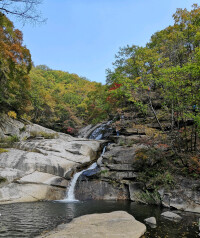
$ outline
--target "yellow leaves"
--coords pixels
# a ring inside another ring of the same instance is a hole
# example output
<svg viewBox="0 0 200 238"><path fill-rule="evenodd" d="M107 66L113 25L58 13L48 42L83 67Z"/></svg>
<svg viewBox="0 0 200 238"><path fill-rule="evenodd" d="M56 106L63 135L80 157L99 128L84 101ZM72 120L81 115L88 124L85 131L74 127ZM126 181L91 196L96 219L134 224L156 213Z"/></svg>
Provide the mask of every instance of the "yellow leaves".
<svg viewBox="0 0 200 238"><path fill-rule="evenodd" d="M148 156L144 153L146 152L140 150L136 152L135 159L138 160L147 160L148 158Z"/></svg>
<svg viewBox="0 0 200 238"><path fill-rule="evenodd" d="M7 113L10 118L16 119L17 118L17 114L13 111L10 111Z"/></svg>
<svg viewBox="0 0 200 238"><path fill-rule="evenodd" d="M0 154L3 153L5 153L9 151L6 149L0 148Z"/></svg>

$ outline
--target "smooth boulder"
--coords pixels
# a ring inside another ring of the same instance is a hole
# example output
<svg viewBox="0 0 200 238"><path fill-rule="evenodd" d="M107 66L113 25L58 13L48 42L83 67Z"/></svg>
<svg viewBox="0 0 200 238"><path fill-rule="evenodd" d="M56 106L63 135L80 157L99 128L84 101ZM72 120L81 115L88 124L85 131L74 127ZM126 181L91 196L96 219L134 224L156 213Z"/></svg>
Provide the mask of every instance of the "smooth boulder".
<svg viewBox="0 0 200 238"><path fill-rule="evenodd" d="M146 231L146 226L140 222L136 220L133 216L124 211L115 211L115 212L99 214L95 214L82 216L73 220L72 222L60 227L53 231L47 234L40 236L40 238L45 238L43 237L52 238L59 238L63 237L72 238L89 238L87 237L96 238L138 238L142 236Z"/></svg>
<svg viewBox="0 0 200 238"><path fill-rule="evenodd" d="M10 136L14 136L18 138L19 142L12 143L4 152L0 154L0 175L1 179L0 188L0 203L26 202L46 200L59 200L64 198L66 193L66 189L74 172L79 169L85 168L98 158L102 142L76 138L62 133L57 133L54 131L31 123L25 124L22 122L4 116L0 118L0 138L5 141Z"/></svg>
<svg viewBox="0 0 200 238"><path fill-rule="evenodd" d="M162 217L169 219L174 220L178 221L176 220L181 220L182 219L181 216L178 215L178 214L168 211L161 214L161 216L164 216Z"/></svg>

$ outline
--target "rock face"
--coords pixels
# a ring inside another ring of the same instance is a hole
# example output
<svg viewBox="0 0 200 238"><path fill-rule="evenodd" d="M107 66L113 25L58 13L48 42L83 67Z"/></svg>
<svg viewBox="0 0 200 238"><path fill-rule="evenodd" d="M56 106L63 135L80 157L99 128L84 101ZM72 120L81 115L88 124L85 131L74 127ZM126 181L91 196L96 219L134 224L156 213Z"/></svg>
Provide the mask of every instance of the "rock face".
<svg viewBox="0 0 200 238"><path fill-rule="evenodd" d="M104 181L94 180L92 181L82 181L78 183L77 183L75 195L76 195L76 199L83 200L94 200L92 199L99 200L128 200L129 198L129 194L128 187L125 185L123 185L119 186L116 182L115 186L114 184L107 181Z"/></svg>
<svg viewBox="0 0 200 238"><path fill-rule="evenodd" d="M76 138L60 133L56 133L53 131L31 123L26 125L21 122L8 118L4 117L0 119L0 132L1 138L6 138L7 136L14 135L21 139L21 141L13 143L11 148L7 148L8 152L0 153L0 177L6 178L6 181L0 184L0 202L8 203L9 202L25 202L43 200L54 200L63 199L65 196L66 188L73 173L77 170L92 163L98 157L101 143L97 141ZM43 137L57 137L53 139L46 139ZM24 137L26 137L26 141L23 141ZM36 138L32 138L34 134ZM22 128L24 128L22 133Z"/></svg>
<svg viewBox="0 0 200 238"><path fill-rule="evenodd" d="M129 200L131 196L129 186L130 186L130 182L135 180L137 176L135 171L134 162L134 158L136 147L128 148L124 148L120 146L116 146L110 145L107 152L98 159L97 163L100 168L96 173L83 174L79 179L76 188L76 197L81 200L95 199L116 200ZM142 144L138 147L142 149Z"/></svg>
<svg viewBox="0 0 200 238"><path fill-rule="evenodd" d="M146 229L145 225L137 221L134 217L123 211L118 211L110 213L98 214L86 215L75 219L71 222L61 227L54 231L39 237L56 238L64 237L73 238L86 238L90 237L101 238L103 237L108 238L138 238L142 236L145 233Z"/></svg>
<svg viewBox="0 0 200 238"><path fill-rule="evenodd" d="M134 144L129 147L125 146L132 140L144 139L145 135L130 135L131 138L122 136L114 138L118 144L112 144L107 147L107 152L99 158L97 162L99 169L83 175L79 178L76 188L76 195L79 200L96 199L129 199L132 201L137 202L148 203L148 201L144 198L146 190L145 185L137 180L138 172L137 162L135 156L138 149L147 148L146 145L139 143ZM174 187L170 189L161 188L156 194L148 193L151 195L147 198L153 200L150 202L161 205L166 207L179 209L180 210L200 213L200 184L199 180L188 179L177 175L176 179L176 183ZM120 140L124 139L122 145L120 145Z"/></svg>
<svg viewBox="0 0 200 238"><path fill-rule="evenodd" d="M159 191L163 207L170 207L185 211L194 212L200 213L200 185L199 180L193 180L181 177L182 178L177 178L177 183L176 187L172 190L168 191L165 191L165 189Z"/></svg>
<svg viewBox="0 0 200 238"><path fill-rule="evenodd" d="M112 121L107 121L109 122L100 123L94 126L93 125L89 125L85 127L80 130L79 129L78 137L81 138L85 138L96 139L100 140L100 139L108 137L112 132L114 130L111 127L111 125Z"/></svg>

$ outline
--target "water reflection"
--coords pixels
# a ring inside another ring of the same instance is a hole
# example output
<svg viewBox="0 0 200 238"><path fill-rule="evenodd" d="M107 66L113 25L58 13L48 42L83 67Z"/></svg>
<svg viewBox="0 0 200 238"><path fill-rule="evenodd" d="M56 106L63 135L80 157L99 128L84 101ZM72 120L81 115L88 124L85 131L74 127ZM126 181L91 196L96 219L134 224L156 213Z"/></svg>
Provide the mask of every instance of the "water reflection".
<svg viewBox="0 0 200 238"><path fill-rule="evenodd" d="M146 238L163 237L175 238L182 237L193 238L198 237L198 225L197 223L200 215L187 213L183 213L179 214L184 217L181 222L177 223L161 218L162 209L155 206L140 205L129 202L101 201L78 202L66 203L57 201L53 202L47 202L27 203L4 205L0 205L0 211L1 215L0 220L0 237L34 237L44 231L51 230L59 224L70 222L75 217L87 214L110 212L118 210L124 210L133 215L137 220L144 221L144 219L152 216L156 217L157 223L157 227L154 229L147 225L148 230L145 236Z"/></svg>

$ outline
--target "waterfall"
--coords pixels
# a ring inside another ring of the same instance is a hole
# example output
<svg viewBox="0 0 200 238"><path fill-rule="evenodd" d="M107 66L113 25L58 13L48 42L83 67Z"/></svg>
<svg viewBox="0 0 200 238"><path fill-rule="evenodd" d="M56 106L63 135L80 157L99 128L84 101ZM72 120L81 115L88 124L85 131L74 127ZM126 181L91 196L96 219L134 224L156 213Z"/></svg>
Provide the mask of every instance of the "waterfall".
<svg viewBox="0 0 200 238"><path fill-rule="evenodd" d="M96 162L94 163L89 167L86 169L76 173L75 174L73 177L69 186L69 188L67 192L66 199L65 197L64 201L68 202L72 202L79 201L75 199L75 195L74 192L76 184L77 181L81 174L86 171L94 169L97 167L97 163ZM107 146L104 146L103 150L101 154L101 156L104 154Z"/></svg>
<svg viewBox="0 0 200 238"><path fill-rule="evenodd" d="M66 198L63 200L70 202L77 201L79 201L75 199L75 195L74 192L76 183L80 175L84 172L88 170L95 169L97 165L96 162L92 164L89 168L76 173L73 177L70 184L67 194Z"/></svg>
<svg viewBox="0 0 200 238"><path fill-rule="evenodd" d="M109 136L112 132L112 128L111 127L112 121L107 121L109 122L103 123L98 127L90 134L89 139L101 140L102 139Z"/></svg>
<svg viewBox="0 0 200 238"><path fill-rule="evenodd" d="M71 181L67 192L66 197L63 201L70 202L72 202L79 201L75 199L75 194L74 194L76 183L81 174L86 171L94 169L97 167L97 163L95 162L88 168L79 172L75 173ZM91 134L90 139L94 139L98 140L102 139L103 135L102 130L105 130L111 123L111 121L108 122L95 129L93 133ZM104 154L107 146L104 146L103 150L101 154L101 157Z"/></svg>

